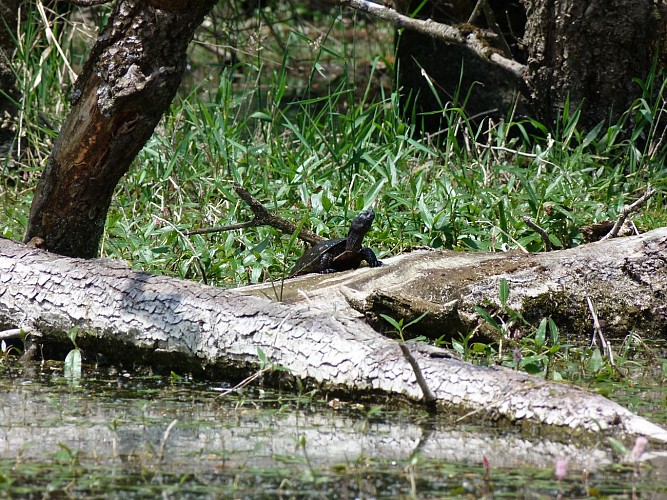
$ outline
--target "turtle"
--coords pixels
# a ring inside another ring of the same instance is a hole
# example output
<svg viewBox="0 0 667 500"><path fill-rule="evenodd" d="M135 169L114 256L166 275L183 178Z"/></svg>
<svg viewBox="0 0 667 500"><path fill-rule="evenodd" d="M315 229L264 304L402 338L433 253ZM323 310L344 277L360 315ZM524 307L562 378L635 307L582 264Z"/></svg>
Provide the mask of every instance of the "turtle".
<svg viewBox="0 0 667 500"><path fill-rule="evenodd" d="M362 247L362 239L370 229L376 213L371 209L363 212L352 221L347 237L343 238L337 238L324 241L310 248L299 258L290 272L289 277L293 277L309 273L328 273L359 268L362 261L366 261L370 268L381 266L382 262L378 260L375 254L370 248Z"/></svg>

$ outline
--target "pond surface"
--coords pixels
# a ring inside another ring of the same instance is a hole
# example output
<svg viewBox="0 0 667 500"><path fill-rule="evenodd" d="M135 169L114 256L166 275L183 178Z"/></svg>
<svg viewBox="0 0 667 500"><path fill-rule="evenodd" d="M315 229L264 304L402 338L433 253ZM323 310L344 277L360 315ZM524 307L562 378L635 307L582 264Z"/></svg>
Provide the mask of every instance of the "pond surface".
<svg viewBox="0 0 667 500"><path fill-rule="evenodd" d="M623 465L605 440L582 450L577 443L557 443L506 429L502 431L468 422L457 424L413 408L396 409L382 400L375 406L326 400L320 392L298 396L253 388L240 392L226 393L228 387L176 377L143 376L106 368L88 368L77 383L63 377L62 365L52 363L21 366L4 359L0 365L0 496L30 498L58 497L151 498L159 496L185 498L406 498L496 497L516 498L612 496L627 497L634 493L643 497L667 496L667 461L654 460L650 463ZM648 405L664 414L665 391L656 389L662 404ZM560 481L555 473L556 460L567 466Z"/></svg>

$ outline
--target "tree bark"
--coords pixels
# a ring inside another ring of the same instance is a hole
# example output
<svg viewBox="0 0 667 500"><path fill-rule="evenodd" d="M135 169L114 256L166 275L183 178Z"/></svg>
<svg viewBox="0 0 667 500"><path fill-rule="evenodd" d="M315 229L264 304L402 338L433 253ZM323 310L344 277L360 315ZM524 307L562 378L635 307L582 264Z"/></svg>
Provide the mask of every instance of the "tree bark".
<svg viewBox="0 0 667 500"><path fill-rule="evenodd" d="M653 57L661 42L657 40L657 4L650 0L616 0L585 2L574 0L526 2L527 16L525 43L529 53L527 81L531 91L530 99L539 118L546 123L555 123L569 98L571 109L581 105L583 110L581 124L590 128L601 121L615 122L641 93L641 89L634 81L635 77L645 79L649 72Z"/></svg>
<svg viewBox="0 0 667 500"><path fill-rule="evenodd" d="M122 263L105 260L80 260L63 257L0 239L0 328L23 327L40 331L43 337L35 339L48 354L71 345L66 333L76 327L78 345L90 356L102 352L115 362L146 362L169 369L188 369L200 375L238 377L269 366L281 366L286 373L327 390L360 396L379 393L423 402L425 391L398 343L377 333L365 323L359 312L343 305L341 280L354 296L353 283L373 277L377 288L387 288L392 275L399 280L403 269L417 269L423 283L440 280L441 297L464 294L472 286L467 277L491 269L516 284L513 295L524 282L529 297L544 287L528 281L538 271L556 284L565 275L583 273L580 281L588 283L593 295L598 288L626 287L628 283L607 282L608 275L590 271L625 260L625 271L637 285L651 281L654 295L661 298L661 315L664 322L666 228L640 236L591 244L587 253L578 248L545 255L544 262L519 260L512 256L468 254L467 270L462 261L447 264L435 251L433 259L417 253L390 260L385 267L326 276L309 276L286 283L293 293L309 293L330 283L327 301L287 305L232 291L131 271ZM643 434L667 443L667 432L606 399L568 385L554 383L501 367L485 368L464 363L444 350L411 343L408 348L438 408L477 419L494 419L539 428L542 432L629 435ZM478 305L493 298L477 290ZM655 272L662 277L656 282L650 280ZM561 265L549 267L549 259ZM634 297L635 289L624 291ZM334 296L334 282L339 290Z"/></svg>
<svg viewBox="0 0 667 500"><path fill-rule="evenodd" d="M489 46L503 55L528 66L521 82L517 83L515 75L488 59L476 56L465 44L445 43L416 32L404 32L398 39L397 55L398 81L403 86L402 97L405 106L415 102L427 129L434 131L442 128L442 108L447 107L462 107L467 115L479 119L490 117L495 119L527 115L553 127L569 99L571 109L581 106L580 124L590 128L602 120L614 123L643 92L634 80L646 78L667 31L664 5L650 0L625 0L582 2L575 0L549 0L504 2L495 0L413 1L392 1L399 12L409 13L418 8L420 18L436 20L472 32L492 33L486 39Z"/></svg>
<svg viewBox="0 0 667 500"><path fill-rule="evenodd" d="M638 236L606 240L566 250L535 254L513 253L484 253L441 251L417 251L394 258L395 265L379 268L371 273L336 274L325 278L313 275L302 280L290 281L280 291L280 299L287 303L304 303L323 310L343 310L350 304L373 323L387 329L379 314L385 314L407 323L425 314L424 318L412 327L413 333L433 338L455 339L472 331L497 341L507 341L503 334L492 328L478 313L476 308L482 308L501 323L507 323L516 336L532 332L543 318L551 317L557 324L561 336L586 342L593 328L592 304L598 318L604 322L605 336L621 339L631 331L650 338L667 336L667 307L664 299L667 294L667 227ZM276 296L270 285L263 284L242 289L258 295ZM509 284L509 299L504 309L499 297L500 282L504 279ZM509 309L518 312L529 324L512 320Z"/></svg>
<svg viewBox="0 0 667 500"><path fill-rule="evenodd" d="M59 254L89 258L97 255L109 205L117 182L128 170L134 158L150 136L173 97L180 83L186 62L186 49L197 27L216 0L187 0L151 1L127 0L118 2L105 30L98 38L72 93L73 107L66 120L38 185L31 209L25 241L38 237L44 239L46 248Z"/></svg>

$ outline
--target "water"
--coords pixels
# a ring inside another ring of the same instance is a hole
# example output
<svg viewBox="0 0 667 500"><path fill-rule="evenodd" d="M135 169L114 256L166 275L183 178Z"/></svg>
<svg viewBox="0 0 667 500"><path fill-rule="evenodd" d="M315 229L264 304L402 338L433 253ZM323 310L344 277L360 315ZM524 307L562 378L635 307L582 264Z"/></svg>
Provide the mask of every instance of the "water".
<svg viewBox="0 0 667 500"><path fill-rule="evenodd" d="M656 460L650 465L621 465L610 445L602 440L583 447L577 442L556 442L516 429L497 429L492 425L473 422L456 423L444 415L434 417L417 408L397 407L379 396L371 405L330 400L320 391L297 396L292 388L282 392L261 390L255 386L241 392L225 393L228 387L214 383L88 367L78 384L63 378L62 364L39 364L26 367L4 360L0 365L0 495L27 498L50 496L148 498L159 496L193 498L352 498L545 497L628 496L634 492L642 496L667 495L667 463ZM553 467L560 458L567 462L567 474L558 481Z"/></svg>

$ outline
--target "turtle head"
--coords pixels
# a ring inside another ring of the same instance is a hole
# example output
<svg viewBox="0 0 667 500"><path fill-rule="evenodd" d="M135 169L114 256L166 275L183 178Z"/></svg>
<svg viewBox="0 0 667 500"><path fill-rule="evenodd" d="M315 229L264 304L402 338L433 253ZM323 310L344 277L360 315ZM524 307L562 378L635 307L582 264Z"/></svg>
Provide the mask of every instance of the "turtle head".
<svg viewBox="0 0 667 500"><path fill-rule="evenodd" d="M363 212L356 218L352 221L347 239L346 250L359 250L363 239L365 235L370 229L375 217L375 212L371 209L370 209Z"/></svg>

